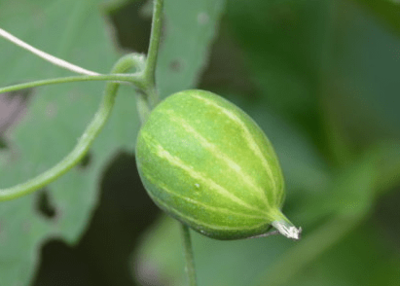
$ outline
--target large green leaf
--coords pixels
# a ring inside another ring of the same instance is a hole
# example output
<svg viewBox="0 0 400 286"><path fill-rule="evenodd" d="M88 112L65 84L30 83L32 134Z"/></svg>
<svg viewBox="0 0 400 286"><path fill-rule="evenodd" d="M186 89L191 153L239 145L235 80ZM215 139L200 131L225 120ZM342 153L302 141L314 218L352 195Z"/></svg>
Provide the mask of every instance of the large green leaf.
<svg viewBox="0 0 400 286"><path fill-rule="evenodd" d="M124 107L130 106L135 109L134 97L119 97L116 111L111 121L107 126L108 136L102 135L91 151L91 162L85 169L76 168L60 180L47 187L49 200L56 212L53 218L46 217L38 210L39 196L34 194L13 201L0 203L0 285L26 285L31 279L37 264L39 248L49 237L62 237L70 243L75 242L85 227L96 202L97 186L102 166L107 162L122 140L131 146L134 139L134 126L138 124L133 112L125 114L126 120L132 120L132 126L127 130L119 126L118 114L124 113ZM4 188L26 180L51 167L71 150L97 107L101 98L104 83L90 83L47 87L35 90L27 113L22 122L5 136L9 147L7 159L1 162L0 184ZM1 1L0 6L2 13L0 26L39 48L90 69L107 73L116 59L116 53L106 32L106 26L99 12L99 1ZM1 85L9 84L19 81L59 76L68 74L1 39L0 45Z"/></svg>
<svg viewBox="0 0 400 286"><path fill-rule="evenodd" d="M48 217L39 211L40 194L36 193L16 200L0 204L0 285L27 285L31 279L37 265L40 246L48 239L58 237L70 243L76 242L86 226L97 200L100 178L105 165L119 149L124 148L132 153L139 125L133 89L122 88L112 117L90 151L89 165L75 168L66 175L46 188L49 201L55 212L55 217ZM80 83L42 88L35 90L26 115L18 126L6 134L9 149L0 151L0 187L7 187L33 177L56 163L72 149L99 104L104 83ZM33 45L48 52L89 69L104 73L109 71L118 54L113 46L113 38L107 33L110 29L101 15L102 1L0 1L0 26ZM165 29L157 75L163 95L192 86L203 66L207 55L206 51L212 39L223 5L223 1L165 1ZM16 82L60 76L68 74L35 57L7 42L0 40L0 86ZM186 66L178 72L171 72L171 63L178 58ZM178 13L183 5L187 5L188 13Z"/></svg>
<svg viewBox="0 0 400 286"><path fill-rule="evenodd" d="M166 37L162 45L162 51L160 52L159 67L157 71L157 78L160 89L161 96L165 97L175 92L194 87L197 82L201 72L206 67L209 46L213 38L224 6L225 0L176 0L165 2L165 12L167 16L165 20L165 28L164 33Z"/></svg>
<svg viewBox="0 0 400 286"><path fill-rule="evenodd" d="M399 21L400 13L400 2L397 0L352 0L359 3L367 8L369 12L375 14L379 20L387 25L399 36L400 34L400 19Z"/></svg>

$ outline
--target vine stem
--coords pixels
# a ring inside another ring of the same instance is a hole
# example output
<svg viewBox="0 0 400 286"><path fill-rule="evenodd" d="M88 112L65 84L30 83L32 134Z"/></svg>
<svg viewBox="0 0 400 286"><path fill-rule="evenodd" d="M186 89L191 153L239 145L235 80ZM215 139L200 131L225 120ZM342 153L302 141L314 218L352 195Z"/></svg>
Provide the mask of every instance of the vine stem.
<svg viewBox="0 0 400 286"><path fill-rule="evenodd" d="M87 75L100 75L99 73L88 70L80 67L61 59L49 54L34 47L30 45L6 31L0 28L0 36L7 40L24 49L49 62L53 64L58 66L76 73Z"/></svg>
<svg viewBox="0 0 400 286"><path fill-rule="evenodd" d="M188 277L189 285L190 286L197 286L196 277L196 273L194 264L194 260L192 243L191 238L190 231L189 227L182 223L181 224L181 231L184 248L184 253L186 265L186 272Z"/></svg>
<svg viewBox="0 0 400 286"><path fill-rule="evenodd" d="M15 91L23 89L38 87L43 86L56 84L76 82L85 81L111 81L121 83L133 84L138 87L142 85L142 82L140 80L140 76L135 74L105 74L103 75L97 75L89 76L85 75L83 76L76 76L64 77L49 79L34 81L29 82L20 84L13 85L0 88L0 94L3 93Z"/></svg>
<svg viewBox="0 0 400 286"><path fill-rule="evenodd" d="M149 105L150 109L156 106L159 100L158 93L156 87L156 69L157 61L159 50L161 34L162 26L162 15L164 0L155 0L154 5L152 21L152 25L149 48L147 55L146 65L143 72L143 80L146 85L145 89L144 89L146 97L145 100Z"/></svg>
<svg viewBox="0 0 400 286"><path fill-rule="evenodd" d="M154 0L154 6L152 22L152 28L151 32L150 41L147 57L146 67L144 73L145 78L148 79L155 85L155 76L156 66L159 48L161 35L162 24L162 20L163 0Z"/></svg>
<svg viewBox="0 0 400 286"><path fill-rule="evenodd" d="M110 116L115 100L120 83L109 82L106 86L103 98L99 108L75 147L66 157L53 167L29 181L4 189L0 189L0 201L4 201L14 199L33 192L43 187L52 182L67 172L78 163L85 156L93 142L104 126ZM119 73L124 72L137 65L136 58L129 55L120 59L115 65L112 72Z"/></svg>

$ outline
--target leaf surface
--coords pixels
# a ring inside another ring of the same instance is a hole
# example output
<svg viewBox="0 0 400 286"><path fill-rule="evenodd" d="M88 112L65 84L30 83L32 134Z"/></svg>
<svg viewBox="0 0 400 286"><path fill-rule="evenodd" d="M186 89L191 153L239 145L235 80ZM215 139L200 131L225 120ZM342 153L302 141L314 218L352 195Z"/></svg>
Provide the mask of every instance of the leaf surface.
<svg viewBox="0 0 400 286"><path fill-rule="evenodd" d="M90 150L90 158L88 166L76 167L60 179L46 187L49 204L55 211L55 217L48 217L40 211L40 192L12 201L0 203L0 286L29 285L38 263L40 246L50 238L61 238L70 243L75 243L85 229L97 201L102 172L105 166L121 148L133 153L139 123L133 89L122 87L112 117ZM65 156L72 149L96 110L101 99L104 83L88 83L66 84L35 89L30 100L28 112L17 126L4 135L9 149L0 149L0 187L8 187L26 180L49 168ZM108 21L101 12L105 1L31 1L21 0L17 1L0 1L0 26L32 45L47 52L88 69L103 73L109 72L118 55ZM165 28L157 73L163 97L175 91L192 87L203 67L223 6L224 1L165 1ZM8 85L18 82L69 75L70 73L56 68L8 42L0 39L0 85ZM178 58L185 68L171 73L171 63ZM183 5L188 9L189 13L178 13ZM116 3L107 1L108 6Z"/></svg>

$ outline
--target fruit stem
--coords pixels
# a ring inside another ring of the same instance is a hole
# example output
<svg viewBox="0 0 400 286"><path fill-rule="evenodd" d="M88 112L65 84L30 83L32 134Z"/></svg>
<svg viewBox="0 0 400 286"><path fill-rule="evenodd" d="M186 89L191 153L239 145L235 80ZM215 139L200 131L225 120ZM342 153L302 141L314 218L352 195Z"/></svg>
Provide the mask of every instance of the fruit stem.
<svg viewBox="0 0 400 286"><path fill-rule="evenodd" d="M189 227L181 223L181 230L184 247L184 251L186 264L186 270L190 286L195 286L197 285L196 278L196 273L194 264L194 260L192 243L191 238L190 231Z"/></svg>

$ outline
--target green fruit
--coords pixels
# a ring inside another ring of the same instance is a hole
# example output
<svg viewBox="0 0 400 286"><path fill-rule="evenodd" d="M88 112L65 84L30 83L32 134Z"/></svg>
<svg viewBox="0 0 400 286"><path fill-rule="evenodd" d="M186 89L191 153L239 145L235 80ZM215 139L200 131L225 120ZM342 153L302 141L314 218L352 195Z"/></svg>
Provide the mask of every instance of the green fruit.
<svg viewBox="0 0 400 286"><path fill-rule="evenodd" d="M210 92L199 90L187 90L168 97L153 110L140 131L137 142L136 156L139 173L147 192L157 205L172 216L200 233L216 239L234 239L250 237L265 234L269 229L271 224L287 237L298 239L300 230L295 228L280 211L285 196L283 175L276 155L271 144L263 132L249 116L233 104Z"/></svg>

